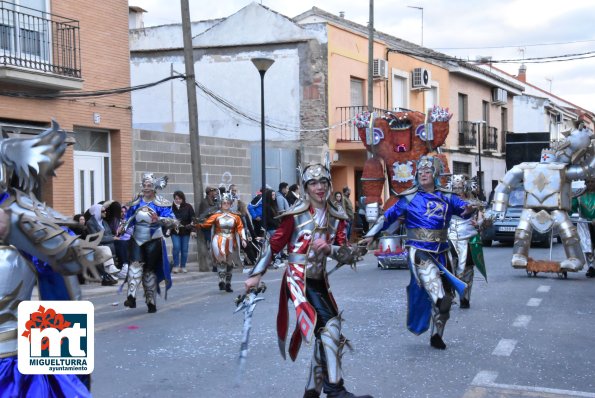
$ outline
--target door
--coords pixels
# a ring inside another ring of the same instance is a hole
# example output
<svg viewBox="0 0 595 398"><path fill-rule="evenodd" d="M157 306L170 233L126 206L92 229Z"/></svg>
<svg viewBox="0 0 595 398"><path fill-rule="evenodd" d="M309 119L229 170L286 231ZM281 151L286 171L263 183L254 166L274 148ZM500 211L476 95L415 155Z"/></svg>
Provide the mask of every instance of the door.
<svg viewBox="0 0 595 398"><path fill-rule="evenodd" d="M105 179L104 172L104 156L90 154L87 152L80 153L74 152L74 169L75 209L76 213L82 214L92 205L106 199L104 184Z"/></svg>

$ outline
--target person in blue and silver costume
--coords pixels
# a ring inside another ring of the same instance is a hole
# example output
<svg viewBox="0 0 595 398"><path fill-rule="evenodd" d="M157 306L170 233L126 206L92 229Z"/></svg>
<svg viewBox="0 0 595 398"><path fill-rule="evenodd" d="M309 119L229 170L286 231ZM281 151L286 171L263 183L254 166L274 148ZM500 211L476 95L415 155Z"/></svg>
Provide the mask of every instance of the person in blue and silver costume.
<svg viewBox="0 0 595 398"><path fill-rule="evenodd" d="M33 288L37 282L42 300L71 300L82 299L76 274L80 273L86 277L93 276L95 280L100 280L96 267L108 259L102 253L96 250L102 234L89 235L86 239L80 239L65 227L71 220L39 202L32 193L40 178L47 178L60 164L60 159L66 147L66 134L54 121L51 128L32 138L4 138L0 140L0 397L90 397L88 376L80 378L74 375L24 375L19 372L17 364L18 328L17 310L19 302L31 300Z"/></svg>
<svg viewBox="0 0 595 398"><path fill-rule="evenodd" d="M171 202L156 193L157 189L163 189L167 185L168 177L155 178L153 173L143 173L141 181L141 191L134 200L127 205L128 209L125 222L122 227L123 232L132 226L133 232L130 242L129 253L130 261L127 278L128 285L127 298L123 305L132 308L136 308L136 295L142 279L145 298L149 313L155 313L157 309L156 304L156 294L160 293L159 283L165 279L166 294L172 284L171 277L171 270L169 264L162 227L173 228L179 224L174 217L171 207Z"/></svg>
<svg viewBox="0 0 595 398"><path fill-rule="evenodd" d="M428 330L431 320L431 346L438 349L445 349L446 345L442 338L446 322L449 318L451 305L455 290L463 297L467 285L455 277L449 259L448 228L452 215L468 218L475 212L474 207L440 186L439 179L443 165L438 157L424 156L417 163L415 185L410 189L400 194L399 201L380 216L360 243L368 243L381 231L404 222L407 229L407 235L405 245L408 249L408 263L411 274L410 284L407 288L408 298L408 312L407 327L413 333L419 335Z"/></svg>

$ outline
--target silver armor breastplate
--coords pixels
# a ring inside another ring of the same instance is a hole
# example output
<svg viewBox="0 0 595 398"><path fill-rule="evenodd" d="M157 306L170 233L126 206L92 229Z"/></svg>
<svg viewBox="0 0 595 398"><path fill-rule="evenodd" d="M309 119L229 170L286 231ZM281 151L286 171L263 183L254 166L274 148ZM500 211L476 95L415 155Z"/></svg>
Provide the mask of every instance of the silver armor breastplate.
<svg viewBox="0 0 595 398"><path fill-rule="evenodd" d="M152 231L151 225L152 214L156 214L154 210L147 206L142 206L135 214L135 221L136 223L134 228L133 237L136 242L139 246L149 241L154 239L161 238L163 235L161 227L156 224L155 225L154 231Z"/></svg>
<svg viewBox="0 0 595 398"><path fill-rule="evenodd" d="M334 241L339 220L332 218L328 219L329 215L325 215L329 221L324 223L322 226L318 226L309 211L295 215L295 226L292 238L294 244L293 251L294 253L299 251L303 244L312 244L315 239L320 238L324 238L330 246ZM323 279L326 267L327 260L327 256L315 256L310 247L305 258L306 274L306 278L315 279Z"/></svg>
<svg viewBox="0 0 595 398"><path fill-rule="evenodd" d="M13 246L0 246L0 358L17 355L17 337L18 325L17 321L18 305L21 301L30 300L32 295L32 291L36 281L36 274L32 265L27 262L18 252Z"/></svg>
<svg viewBox="0 0 595 398"><path fill-rule="evenodd" d="M235 219L231 216L228 214L224 214L218 218L218 222L220 231L219 233L227 235L230 235L234 229L235 225Z"/></svg>
<svg viewBox="0 0 595 398"><path fill-rule="evenodd" d="M523 182L526 195L525 204L525 208L540 209L552 209L570 210L571 206L571 193L570 182L566 177L566 169L567 165L562 163L523 163L520 166L523 171Z"/></svg>
<svg viewBox="0 0 595 398"><path fill-rule="evenodd" d="M472 224L472 219L464 219L454 215L451 219L448 230L448 238L453 241L458 240L465 240L469 239L474 236L478 233L476 229Z"/></svg>

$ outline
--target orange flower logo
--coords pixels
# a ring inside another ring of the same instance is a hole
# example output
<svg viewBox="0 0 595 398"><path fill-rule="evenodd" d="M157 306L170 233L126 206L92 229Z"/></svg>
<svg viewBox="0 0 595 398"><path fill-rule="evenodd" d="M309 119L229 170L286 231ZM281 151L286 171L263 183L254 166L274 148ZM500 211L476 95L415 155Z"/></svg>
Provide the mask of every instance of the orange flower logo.
<svg viewBox="0 0 595 398"><path fill-rule="evenodd" d="M61 331L66 328L71 326L71 322L65 321L63 314L56 313L52 308L46 310L43 306L40 305L37 312L32 313L29 321L26 322L26 329L21 336L27 337L31 342L31 329L36 328L42 330L49 328L54 328ZM42 340L42 345L41 349L44 350L49 348L49 339L45 337ZM62 338L61 344L64 340Z"/></svg>

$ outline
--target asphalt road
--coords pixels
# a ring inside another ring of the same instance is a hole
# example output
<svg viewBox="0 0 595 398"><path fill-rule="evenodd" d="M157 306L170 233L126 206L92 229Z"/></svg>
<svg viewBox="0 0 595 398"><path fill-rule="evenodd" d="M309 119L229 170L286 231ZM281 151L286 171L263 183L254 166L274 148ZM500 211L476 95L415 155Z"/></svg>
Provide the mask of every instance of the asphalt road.
<svg viewBox="0 0 595 398"><path fill-rule="evenodd" d="M417 337L405 329L406 307L405 288L409 281L408 270L382 270L377 268L375 258L369 253L355 273L346 267L331 275L331 286L345 320L343 333L354 344L354 351L344 353L344 372L347 388L356 394L370 394L376 397L439 397L444 398L515 397L595 397L595 358L594 333L595 279L585 279L584 270L562 279L555 274L541 273L532 278L510 266L512 247L495 245L484 252L488 270L488 284L476 273L470 309L463 310L454 305L444 338L448 348L443 352L429 346L429 332ZM255 310L247 365L240 386L235 386L243 316L234 313L233 301L245 277L235 273L233 284L236 293L231 294L218 291L215 273L201 274L198 278L174 284L166 301L159 300L157 314L148 314L140 299L136 310L122 307L124 297L110 292L92 298L96 308L95 363L92 391L95 397L292 397L302 397L312 348L303 345L296 362L284 361L278 351L275 327L280 279L283 269L269 271L264 279L269 288ZM547 258L550 250L533 248L530 255L537 258ZM554 259L562 256L562 245L556 244L553 251Z"/></svg>

